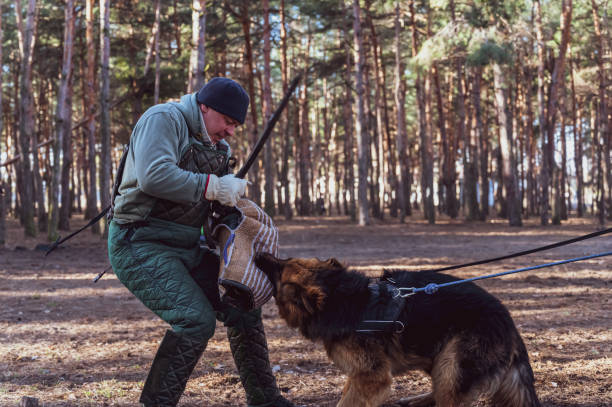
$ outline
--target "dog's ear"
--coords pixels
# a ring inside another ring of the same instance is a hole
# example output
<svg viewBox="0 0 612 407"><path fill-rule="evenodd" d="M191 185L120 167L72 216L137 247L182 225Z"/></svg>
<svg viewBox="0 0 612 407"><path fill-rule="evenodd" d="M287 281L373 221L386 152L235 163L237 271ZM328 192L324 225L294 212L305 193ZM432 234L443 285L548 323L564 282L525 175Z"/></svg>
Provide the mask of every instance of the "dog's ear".
<svg viewBox="0 0 612 407"><path fill-rule="evenodd" d="M287 262L287 260L277 258L271 254L266 252L261 252L255 256L255 263L258 268L265 272L268 270L272 271L275 270L282 271L282 269Z"/></svg>
<svg viewBox="0 0 612 407"><path fill-rule="evenodd" d="M313 315L321 309L323 302L325 298L325 294L318 288L314 287L305 288L301 286L300 294L300 298L303 305L306 310L309 314Z"/></svg>
<svg viewBox="0 0 612 407"><path fill-rule="evenodd" d="M311 300L307 294L306 291L302 290L301 293L301 301L304 307L309 314L314 314L314 308Z"/></svg>
<svg viewBox="0 0 612 407"><path fill-rule="evenodd" d="M342 268L343 270L344 266L335 258L331 258L327 260L327 263L333 268Z"/></svg>

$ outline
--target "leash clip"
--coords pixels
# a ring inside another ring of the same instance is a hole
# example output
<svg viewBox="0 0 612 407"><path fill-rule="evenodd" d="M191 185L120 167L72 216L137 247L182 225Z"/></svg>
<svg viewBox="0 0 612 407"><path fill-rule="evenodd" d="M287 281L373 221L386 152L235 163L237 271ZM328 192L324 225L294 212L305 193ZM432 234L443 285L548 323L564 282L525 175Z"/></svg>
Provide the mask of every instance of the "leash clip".
<svg viewBox="0 0 612 407"><path fill-rule="evenodd" d="M396 287L395 289L395 293L394 298L401 297L401 298L405 298L415 294L416 292L416 288L412 287Z"/></svg>

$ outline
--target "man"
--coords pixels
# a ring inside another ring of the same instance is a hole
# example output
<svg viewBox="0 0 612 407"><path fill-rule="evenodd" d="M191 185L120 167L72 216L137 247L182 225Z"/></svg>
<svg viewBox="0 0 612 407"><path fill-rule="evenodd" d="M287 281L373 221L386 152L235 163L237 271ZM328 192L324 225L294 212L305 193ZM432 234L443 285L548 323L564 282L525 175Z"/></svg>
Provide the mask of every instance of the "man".
<svg viewBox="0 0 612 407"><path fill-rule="evenodd" d="M210 250L200 248L200 231L210 211L211 202L215 200L226 206L234 206L245 191L247 182L229 174L231 150L225 139L233 136L236 127L244 122L249 102L248 95L238 83L230 79L219 77L211 80L197 93L183 96L180 101L156 105L145 112L133 129L121 184L114 200L114 214L109 230L108 249L111 265L119 280L150 309L171 326L160 344L143 389L140 401L144 406L176 406L188 379L214 332L217 318L226 325L231 350L250 406L293 406L281 396L269 363L267 346L260 309L249 312L242 312L219 302L217 279L219 268L219 256Z"/></svg>

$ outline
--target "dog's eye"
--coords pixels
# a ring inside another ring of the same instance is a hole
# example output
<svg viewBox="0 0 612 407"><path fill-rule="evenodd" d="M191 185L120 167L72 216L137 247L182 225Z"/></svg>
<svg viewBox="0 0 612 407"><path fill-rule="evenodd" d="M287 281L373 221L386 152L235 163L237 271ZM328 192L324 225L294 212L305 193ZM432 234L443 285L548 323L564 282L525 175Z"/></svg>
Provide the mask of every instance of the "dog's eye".
<svg viewBox="0 0 612 407"><path fill-rule="evenodd" d="M281 290L284 295L287 296L291 297L292 296L295 294L295 289L294 285L290 284L284 284Z"/></svg>

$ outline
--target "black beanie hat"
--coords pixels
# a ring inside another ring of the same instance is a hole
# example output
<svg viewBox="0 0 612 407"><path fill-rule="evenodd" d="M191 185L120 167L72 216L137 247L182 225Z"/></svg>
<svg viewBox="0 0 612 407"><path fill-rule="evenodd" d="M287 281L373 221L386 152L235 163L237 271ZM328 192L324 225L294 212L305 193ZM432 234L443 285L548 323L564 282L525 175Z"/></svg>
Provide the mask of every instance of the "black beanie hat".
<svg viewBox="0 0 612 407"><path fill-rule="evenodd" d="M249 103L249 97L243 87L234 80L224 77L215 77L206 83L197 93L196 98L198 103L203 104L237 121L241 124L244 123Z"/></svg>

